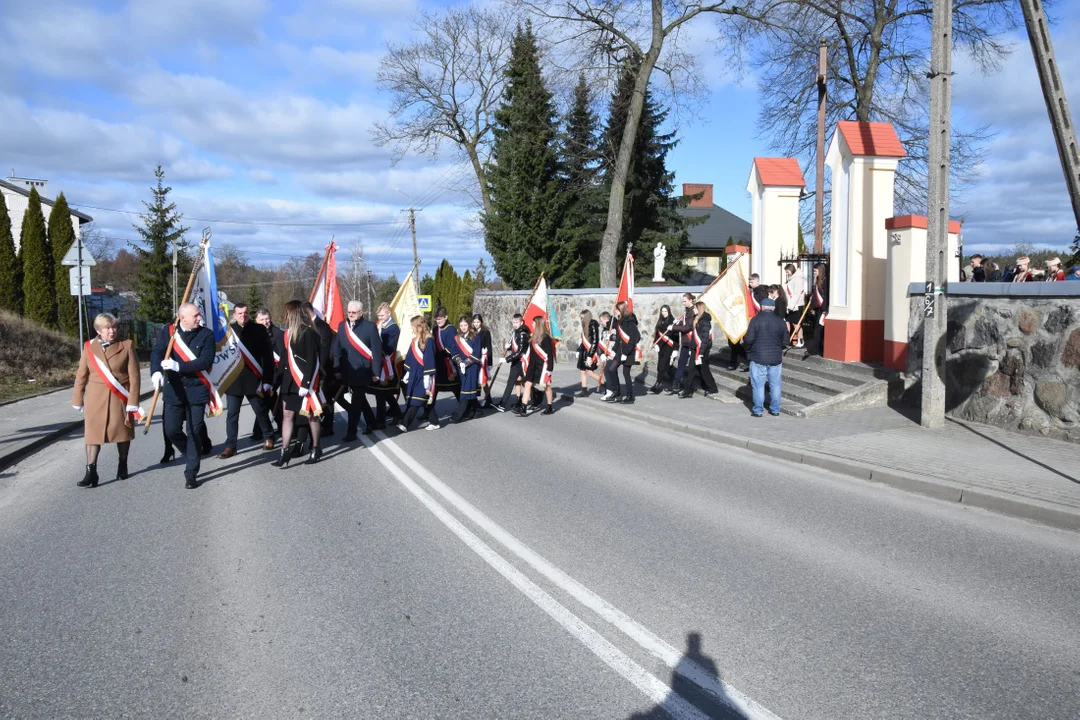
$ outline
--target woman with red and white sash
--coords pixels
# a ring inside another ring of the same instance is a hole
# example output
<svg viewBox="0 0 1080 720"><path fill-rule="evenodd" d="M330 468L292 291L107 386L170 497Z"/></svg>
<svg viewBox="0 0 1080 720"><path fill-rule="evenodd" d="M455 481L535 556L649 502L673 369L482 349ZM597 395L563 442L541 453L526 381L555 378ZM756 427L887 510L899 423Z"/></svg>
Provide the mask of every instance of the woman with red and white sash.
<svg viewBox="0 0 1080 720"><path fill-rule="evenodd" d="M554 413L553 405L554 397L552 382L553 369L555 361L555 349L553 340L548 333L546 319L542 316L537 316L533 322L533 330L528 355L528 368L525 376L522 404L515 408L515 413L523 417L532 413L531 400L534 386L544 387L548 406L540 414L549 415Z"/></svg>
<svg viewBox="0 0 1080 720"><path fill-rule="evenodd" d="M580 374L581 389L577 397L588 397L588 379L591 377L597 382L597 391L605 383L598 372L600 357L600 324L593 318L590 310L585 309L580 312L581 336L577 354L577 364Z"/></svg>
<svg viewBox="0 0 1080 720"><path fill-rule="evenodd" d="M76 375L72 401L73 408L84 414L84 440L86 451L86 471L83 479L76 484L80 487L96 487L98 483L97 463L101 444L116 443L118 451L117 479L126 479L128 475L127 460L131 441L134 437L134 424L143 416L139 405L140 383L140 368L131 340L117 340L117 319L110 314L98 314L94 321L97 337L85 343Z"/></svg>
<svg viewBox="0 0 1080 720"><path fill-rule="evenodd" d="M436 370L436 355L435 344L426 321L419 315L412 318L410 322L413 334L413 339L410 345L403 364L404 372L404 389L406 409L404 416L397 426L401 432L407 432L409 426L420 412L426 408L431 394L434 389ZM437 425L428 424L425 419L420 426L437 429Z"/></svg>
<svg viewBox="0 0 1080 720"><path fill-rule="evenodd" d="M450 348L452 359L458 368L461 385L457 408L450 419L454 424L475 417L480 390L480 381L482 357L481 340L475 336L468 316L462 314L457 323L457 332Z"/></svg>
<svg viewBox="0 0 1080 720"><path fill-rule="evenodd" d="M285 307L283 348L285 356L279 364L280 391L283 407L282 430L282 450L280 458L272 463L275 467L286 468L292 455L290 445L298 413L311 418L318 418L322 412L323 399L320 384L320 336L311 325L299 299L287 303ZM322 456L320 441L321 427L318 421L309 423L312 445L307 464L316 464Z"/></svg>
<svg viewBox="0 0 1080 720"><path fill-rule="evenodd" d="M491 334L484 323L482 315L474 313L471 324L473 332L480 346L480 363L479 386L483 398L479 403L481 407L487 407L492 405L490 388L491 376L491 369L493 365L493 348Z"/></svg>

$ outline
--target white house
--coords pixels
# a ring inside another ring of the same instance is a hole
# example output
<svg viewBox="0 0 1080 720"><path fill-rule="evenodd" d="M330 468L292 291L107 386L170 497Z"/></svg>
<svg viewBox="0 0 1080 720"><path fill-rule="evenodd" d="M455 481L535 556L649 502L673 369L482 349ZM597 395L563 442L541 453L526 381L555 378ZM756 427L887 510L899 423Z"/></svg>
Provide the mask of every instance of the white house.
<svg viewBox="0 0 1080 720"><path fill-rule="evenodd" d="M28 206L30 191L35 188L41 197L45 219L47 227L50 209L55 202L45 196L48 184L46 180L23 178L15 177L13 173L11 177L0 179L0 191L3 195L11 223L16 252L21 244L21 234L23 218ZM82 224L92 222L93 217L72 209L71 214L72 224L77 238L81 236L80 228Z"/></svg>

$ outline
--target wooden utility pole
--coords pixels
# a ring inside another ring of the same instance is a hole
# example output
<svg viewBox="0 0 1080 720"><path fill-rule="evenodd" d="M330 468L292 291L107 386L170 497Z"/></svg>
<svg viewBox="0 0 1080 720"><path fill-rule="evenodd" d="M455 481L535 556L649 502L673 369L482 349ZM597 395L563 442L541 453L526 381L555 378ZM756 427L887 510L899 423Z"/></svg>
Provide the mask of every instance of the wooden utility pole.
<svg viewBox="0 0 1080 720"><path fill-rule="evenodd" d="M827 70L827 40L822 37L819 47L819 57L817 81L818 95L816 170L815 210L815 233L814 252L819 255L823 253L824 189L826 102L827 96L826 76Z"/></svg>
<svg viewBox="0 0 1080 720"><path fill-rule="evenodd" d="M929 121L927 238L924 307L923 312L921 416L921 426L928 428L939 428L944 425L945 401L944 373L945 359L945 333L947 322L947 301L944 293L947 274L947 259L949 216L951 112L952 0L935 0L933 4L930 73L930 116Z"/></svg>
<svg viewBox="0 0 1080 720"><path fill-rule="evenodd" d="M417 274L420 262L418 254L415 214L418 210L412 207L408 208L410 215L410 226L412 238L412 242L414 261L414 266L417 270Z"/></svg>
<svg viewBox="0 0 1080 720"><path fill-rule="evenodd" d="M1041 0L1020 0L1028 35L1055 139L1077 225L1080 229L1080 153L1077 146L1077 138L1061 80L1045 14Z"/></svg>

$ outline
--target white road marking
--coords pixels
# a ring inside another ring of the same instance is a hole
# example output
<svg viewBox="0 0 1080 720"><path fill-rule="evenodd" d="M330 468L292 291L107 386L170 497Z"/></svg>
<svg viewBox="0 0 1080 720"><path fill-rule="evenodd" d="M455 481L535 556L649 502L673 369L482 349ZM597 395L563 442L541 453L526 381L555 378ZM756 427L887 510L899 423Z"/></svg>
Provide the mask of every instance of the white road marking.
<svg viewBox="0 0 1080 720"><path fill-rule="evenodd" d="M682 653L651 631L593 592L523 544L459 495L381 432L376 432L378 437L391 452L437 493L503 546L561 589L619 629L644 649L684 677L711 694L719 701L727 704L751 720L781 720L778 716L753 699L711 674L697 663L683 659Z"/></svg>
<svg viewBox="0 0 1080 720"><path fill-rule="evenodd" d="M639 689L652 701L677 720L708 720L707 716L679 695L674 693L669 686L647 671L509 563L445 509L381 451L368 436L361 436L362 442L391 474L430 511L471 549L609 666Z"/></svg>

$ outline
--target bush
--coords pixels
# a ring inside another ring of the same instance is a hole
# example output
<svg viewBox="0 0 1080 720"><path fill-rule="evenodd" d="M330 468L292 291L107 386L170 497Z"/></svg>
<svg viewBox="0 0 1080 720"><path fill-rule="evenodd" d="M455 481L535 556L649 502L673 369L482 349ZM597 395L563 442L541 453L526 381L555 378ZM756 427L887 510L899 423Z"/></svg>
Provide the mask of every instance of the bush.
<svg viewBox="0 0 1080 720"><path fill-rule="evenodd" d="M0 311L0 401L31 394L38 389L50 389L73 385L74 377L80 357L78 341L34 322L5 311Z"/></svg>

